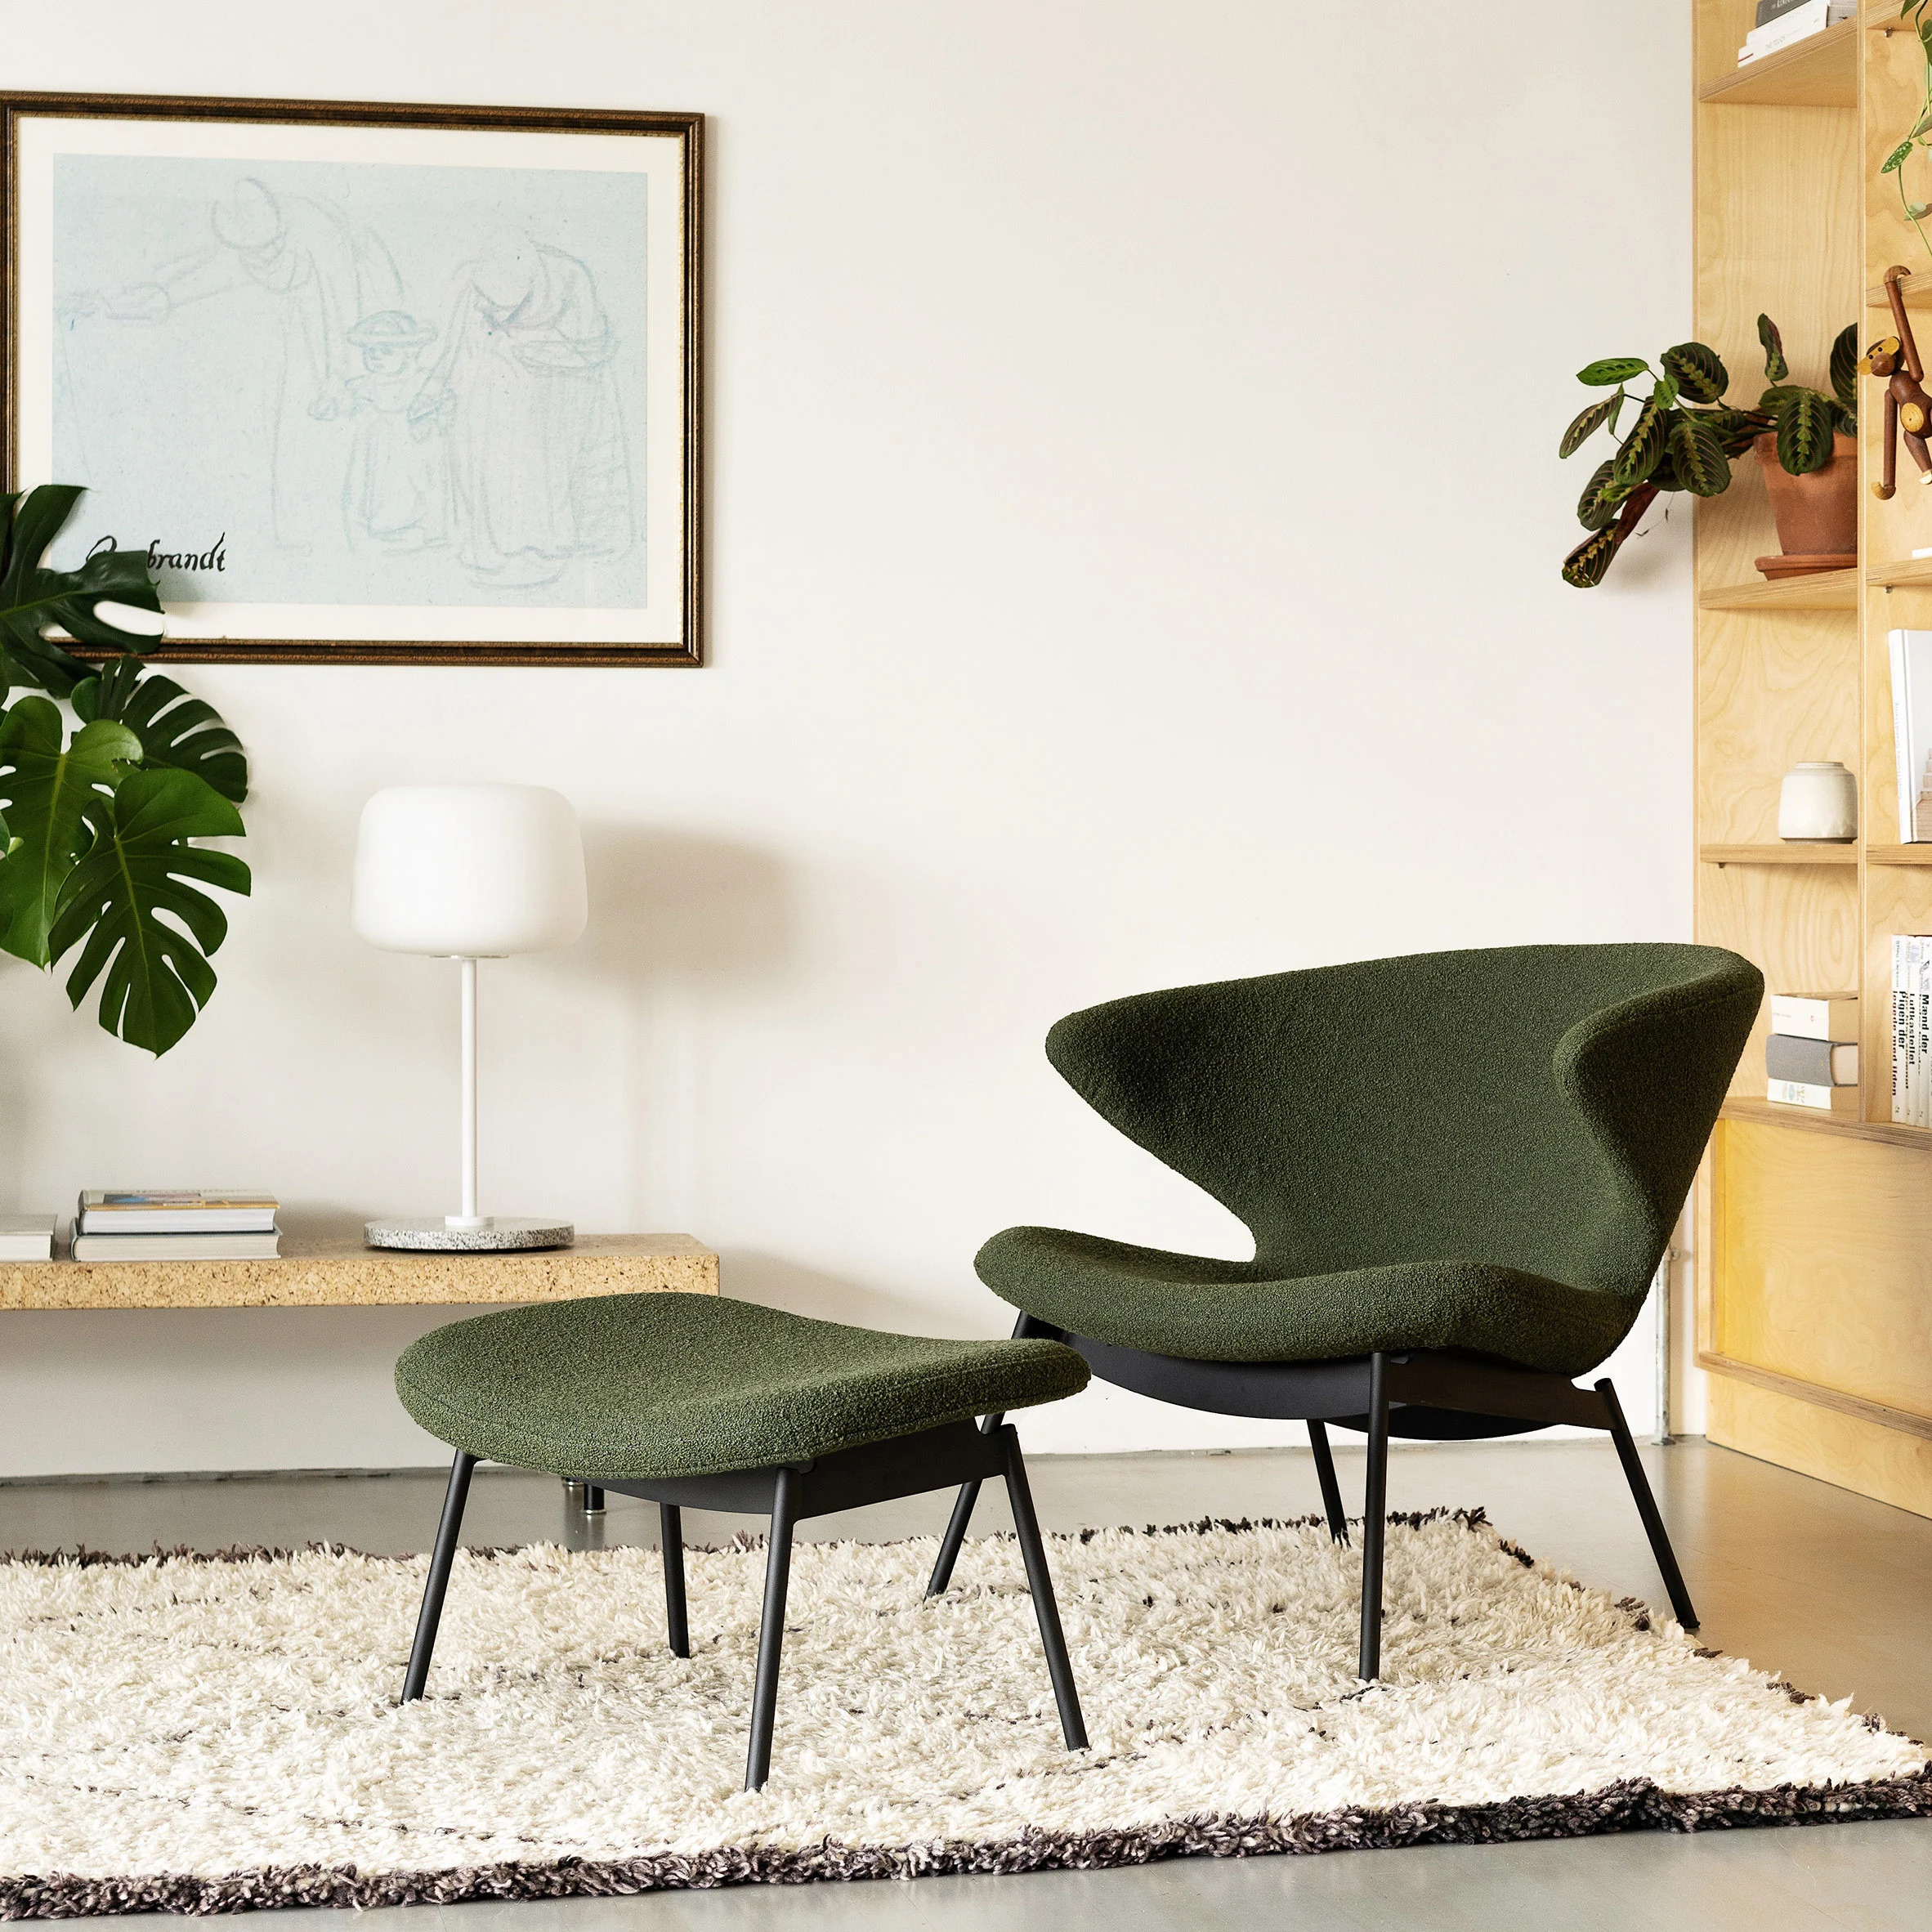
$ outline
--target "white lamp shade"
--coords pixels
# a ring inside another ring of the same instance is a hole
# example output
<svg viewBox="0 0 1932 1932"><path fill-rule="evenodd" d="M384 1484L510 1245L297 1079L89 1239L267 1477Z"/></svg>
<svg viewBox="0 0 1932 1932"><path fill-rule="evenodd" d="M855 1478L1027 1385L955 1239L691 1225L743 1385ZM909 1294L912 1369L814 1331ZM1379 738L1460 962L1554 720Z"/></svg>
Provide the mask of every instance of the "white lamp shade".
<svg viewBox="0 0 1932 1932"><path fill-rule="evenodd" d="M566 946L579 937L587 921L588 903L581 839L574 807L560 793L543 786L491 785L399 786L378 792L367 803L361 816L353 881L353 924L360 937L384 950L444 956L494 957Z"/></svg>

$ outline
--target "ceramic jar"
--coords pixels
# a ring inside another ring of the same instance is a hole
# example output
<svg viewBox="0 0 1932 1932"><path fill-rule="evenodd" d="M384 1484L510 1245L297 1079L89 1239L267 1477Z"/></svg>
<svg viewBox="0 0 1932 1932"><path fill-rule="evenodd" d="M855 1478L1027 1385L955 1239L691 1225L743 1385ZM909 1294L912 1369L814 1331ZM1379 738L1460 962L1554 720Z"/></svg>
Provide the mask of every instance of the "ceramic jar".
<svg viewBox="0 0 1932 1932"><path fill-rule="evenodd" d="M1778 837L1788 840L1849 842L1855 837L1857 826L1857 794L1854 776L1840 762L1823 761L1798 763L1786 774L1781 787L1778 821Z"/></svg>

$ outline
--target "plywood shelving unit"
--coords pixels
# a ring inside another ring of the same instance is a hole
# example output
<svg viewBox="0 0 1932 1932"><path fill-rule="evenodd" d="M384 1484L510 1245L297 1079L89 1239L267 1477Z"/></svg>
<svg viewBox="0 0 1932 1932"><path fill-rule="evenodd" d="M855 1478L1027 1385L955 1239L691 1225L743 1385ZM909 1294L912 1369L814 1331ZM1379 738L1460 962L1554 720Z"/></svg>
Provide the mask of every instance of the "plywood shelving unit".
<svg viewBox="0 0 1932 1932"><path fill-rule="evenodd" d="M1890 941L1893 932L1932 932L1932 846L1906 846L1896 821L1887 629L1932 625L1932 561L1910 554L1932 543L1932 490L1918 490L1901 452L1901 489L1889 504L1862 490L1858 569L1770 584L1756 577L1752 560L1778 548L1763 485L1748 461L1726 494L1697 506L1696 930L1754 959L1773 990L1858 990L1864 1080L1857 1114L1827 1116L1766 1100L1760 1018L1720 1124L1697 1194L1698 1359L1711 1372L1711 1438L1925 1514L1932 1514L1932 1132L1890 1122ZM1767 311L1780 322L1796 379L1826 389L1829 343L1851 321L1864 342L1886 331L1881 275L1894 262L1914 268L1907 302L1932 311L1932 266L1879 166L1912 123L1921 99L1921 55L1892 0L1740 74L1735 55L1752 20L1751 0L1696 0L1696 335L1721 354L1744 400L1760 387L1755 315ZM1779 780L1792 763L1839 758L1859 776L1861 837L1851 847L1781 847L1774 830ZM1860 458L1867 476L1878 470L1878 385L1862 378Z"/></svg>

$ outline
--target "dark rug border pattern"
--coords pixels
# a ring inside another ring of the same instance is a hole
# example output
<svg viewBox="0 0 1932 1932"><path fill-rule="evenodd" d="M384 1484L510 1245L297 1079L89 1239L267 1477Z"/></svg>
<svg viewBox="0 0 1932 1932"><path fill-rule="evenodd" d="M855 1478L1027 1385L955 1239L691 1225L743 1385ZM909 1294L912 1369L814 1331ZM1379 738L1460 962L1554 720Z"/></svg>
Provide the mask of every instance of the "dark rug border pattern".
<svg viewBox="0 0 1932 1932"><path fill-rule="evenodd" d="M94 1879L58 1872L0 1877L0 1921L78 1918L158 1912L195 1916L297 1907L344 1908L636 1895L660 1890L1125 1867L1187 1857L1237 1858L1587 1837L1645 1830L1678 1831L1819 1825L1932 1816L1932 1764L1909 1778L1853 1784L1670 1793L1647 1780L1623 1781L1598 1791L1460 1806L1424 1803L1389 1809L1359 1808L1285 1819L1206 1814L1130 1830L1070 1833L1031 1831L1000 1841L950 1840L898 1847L855 1846L830 1839L799 1849L727 1846L695 1854L666 1854L599 1863L571 1858L364 1876L355 1866L270 1867L208 1879L184 1873ZM124 1556L92 1551L7 1553L0 1563L88 1568L143 1564L168 1559L226 1563L274 1560L306 1552L258 1547L205 1553L157 1548L150 1555ZM1161 1535L1298 1526L1312 1518L1151 1524L1141 1533ZM1472 1530L1487 1526L1486 1512L1477 1509L1392 1514L1389 1520L1415 1527L1447 1515ZM1620 1604L1640 1630L1650 1627L1646 1608L1635 1599ZM1500 1536L1505 1551L1528 1567L1535 1559ZM340 1545L309 1545L307 1551L362 1554ZM1809 1694L1783 1686L1796 1702L1811 1702Z"/></svg>

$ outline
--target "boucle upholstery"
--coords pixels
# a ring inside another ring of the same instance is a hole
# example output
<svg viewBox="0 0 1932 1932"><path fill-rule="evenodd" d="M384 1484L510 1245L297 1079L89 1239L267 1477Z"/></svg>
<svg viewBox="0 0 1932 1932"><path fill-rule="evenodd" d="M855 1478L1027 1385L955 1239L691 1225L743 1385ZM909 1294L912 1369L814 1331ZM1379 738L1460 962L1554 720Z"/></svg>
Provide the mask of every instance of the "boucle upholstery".
<svg viewBox="0 0 1932 1932"><path fill-rule="evenodd" d="M570 1477L620 1480L710 1474L799 1461L961 1420L1034 1406L1076 1393L1088 1382L1087 1365L1071 1349L1052 1341L955 1341L902 1335L827 1322L723 1297L674 1292L590 1298L525 1307L458 1322L421 1337L399 1357L395 1383L405 1408L430 1433L480 1458Z"/></svg>
<svg viewBox="0 0 1932 1932"><path fill-rule="evenodd" d="M1238 1263L1156 1250L1051 1228L1017 1227L992 1237L976 1258L980 1277L1003 1299L1061 1330L1142 1350L1217 1360L1300 1360L1453 1346L1573 1376L1600 1364L1629 1330L1644 1300L1760 1004L1764 984L1756 968L1724 949L1667 943L1518 947L1411 955L1168 991L1111 1002L1062 1018L1048 1035L1048 1058L1080 1096L1122 1132L1227 1205L1253 1232L1255 1259Z"/></svg>

